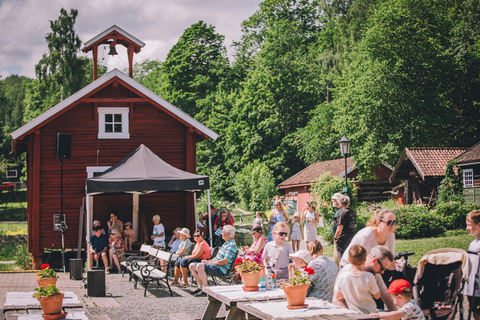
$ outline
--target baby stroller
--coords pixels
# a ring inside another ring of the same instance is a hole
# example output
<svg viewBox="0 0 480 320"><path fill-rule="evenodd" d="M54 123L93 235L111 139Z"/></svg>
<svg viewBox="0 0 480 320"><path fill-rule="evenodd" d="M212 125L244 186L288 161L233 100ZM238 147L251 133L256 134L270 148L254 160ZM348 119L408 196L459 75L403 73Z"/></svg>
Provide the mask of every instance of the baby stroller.
<svg viewBox="0 0 480 320"><path fill-rule="evenodd" d="M424 255L419 263L414 281L415 286L413 290L416 303L420 306L426 318L434 319L451 320L453 319L458 309L462 310L463 297L462 292L465 281L468 277L469 273L469 266L467 253L465 250L449 248L444 248L431 251ZM463 312L460 312L460 319L463 319Z"/></svg>

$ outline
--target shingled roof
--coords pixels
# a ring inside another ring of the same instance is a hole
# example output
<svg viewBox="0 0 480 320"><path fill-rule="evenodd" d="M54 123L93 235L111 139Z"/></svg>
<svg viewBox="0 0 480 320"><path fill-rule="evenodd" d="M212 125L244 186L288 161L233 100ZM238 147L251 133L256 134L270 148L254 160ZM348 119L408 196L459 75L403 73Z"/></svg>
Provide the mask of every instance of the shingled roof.
<svg viewBox="0 0 480 320"><path fill-rule="evenodd" d="M345 163L344 159L337 159L328 161L318 162L311 165L279 184L279 188L283 189L296 186L310 186L312 182L316 179L322 174L329 172L334 176L344 176L345 167ZM347 173L352 172L355 162L355 161L350 158L347 158Z"/></svg>
<svg viewBox="0 0 480 320"><path fill-rule="evenodd" d="M402 177L395 177L404 161L410 160L416 170L423 180L427 177L437 177L444 176L447 163L466 151L466 148L434 148L415 147L411 148L405 148L399 160L390 177L390 181L397 179L402 179Z"/></svg>
<svg viewBox="0 0 480 320"><path fill-rule="evenodd" d="M479 142L460 155L455 158L456 161L458 165L473 164L480 163L480 142Z"/></svg>

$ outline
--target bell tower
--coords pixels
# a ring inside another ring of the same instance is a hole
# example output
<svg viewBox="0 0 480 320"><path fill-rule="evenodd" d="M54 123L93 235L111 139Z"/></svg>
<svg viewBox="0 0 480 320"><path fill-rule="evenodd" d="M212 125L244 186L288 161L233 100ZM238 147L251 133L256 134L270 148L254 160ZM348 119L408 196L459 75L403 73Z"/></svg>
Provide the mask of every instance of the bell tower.
<svg viewBox="0 0 480 320"><path fill-rule="evenodd" d="M114 24L113 26L109 28L85 43L82 51L86 53L92 50L93 54L93 82L98 78L97 62L98 64L98 47L101 45L109 45L110 47L109 55L117 55L115 47L119 44L127 48L129 68L129 76L133 78L133 57L134 53L139 53L145 45L145 43L136 38Z"/></svg>

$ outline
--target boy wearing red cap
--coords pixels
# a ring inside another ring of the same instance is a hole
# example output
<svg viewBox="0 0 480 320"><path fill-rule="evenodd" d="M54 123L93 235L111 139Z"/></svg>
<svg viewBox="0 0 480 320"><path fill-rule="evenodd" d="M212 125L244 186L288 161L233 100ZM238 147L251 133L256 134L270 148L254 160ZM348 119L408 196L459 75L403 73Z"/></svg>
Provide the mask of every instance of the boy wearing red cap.
<svg viewBox="0 0 480 320"><path fill-rule="evenodd" d="M390 312L374 313L370 314L371 316L378 317L381 319L394 320L426 320L421 309L415 302L412 298L412 288L410 284L407 280L403 279L399 279L394 281L389 285L388 291L391 295L394 301L395 305L399 307L399 310Z"/></svg>

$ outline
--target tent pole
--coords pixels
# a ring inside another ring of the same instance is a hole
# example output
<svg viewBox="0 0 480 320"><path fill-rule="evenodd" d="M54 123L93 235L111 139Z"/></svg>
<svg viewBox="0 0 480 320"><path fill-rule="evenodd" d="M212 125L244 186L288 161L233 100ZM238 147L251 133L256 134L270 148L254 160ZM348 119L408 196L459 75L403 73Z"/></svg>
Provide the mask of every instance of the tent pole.
<svg viewBox="0 0 480 320"><path fill-rule="evenodd" d="M211 211L210 200L210 191L211 190L207 189L207 205L208 213L209 227L210 243L210 247L213 247L213 242L212 225Z"/></svg>
<svg viewBox="0 0 480 320"><path fill-rule="evenodd" d="M86 251L87 257L87 261L88 263L87 265L89 268L90 264L90 255L89 242L92 235L92 229L91 227L92 225L90 221L91 217L90 206L90 198L89 194L86 194L86 210L87 216L86 221L86 228L87 240L86 238L87 244Z"/></svg>
<svg viewBox="0 0 480 320"><path fill-rule="evenodd" d="M195 226L194 230L191 231L197 230L196 229L198 225L198 216L196 210L196 202L197 204L196 197L196 193L195 191L193 192L194 198L194 205L195 221Z"/></svg>

